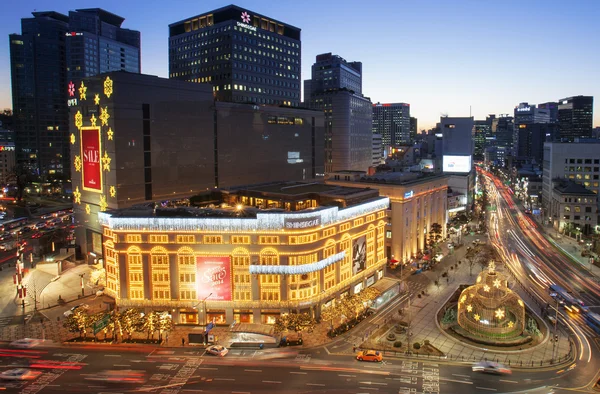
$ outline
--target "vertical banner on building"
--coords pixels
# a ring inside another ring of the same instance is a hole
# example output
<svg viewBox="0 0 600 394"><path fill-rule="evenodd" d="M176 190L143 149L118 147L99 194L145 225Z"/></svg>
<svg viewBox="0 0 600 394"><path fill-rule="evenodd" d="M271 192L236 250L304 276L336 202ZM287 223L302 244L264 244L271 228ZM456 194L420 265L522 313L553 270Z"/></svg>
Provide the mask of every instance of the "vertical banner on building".
<svg viewBox="0 0 600 394"><path fill-rule="evenodd" d="M366 252L367 254L366 245L366 236L362 236L357 238L353 240L353 255L352 253L353 262L352 271L354 275L362 271L366 268Z"/></svg>
<svg viewBox="0 0 600 394"><path fill-rule="evenodd" d="M196 259L196 273L197 296L199 300L205 300L208 296L210 300L227 301L232 301L231 270L230 257L212 257L198 256Z"/></svg>
<svg viewBox="0 0 600 394"><path fill-rule="evenodd" d="M83 189L96 192L102 192L102 179L101 156L101 150L100 127L82 127L80 136L81 146L82 170L82 177Z"/></svg>

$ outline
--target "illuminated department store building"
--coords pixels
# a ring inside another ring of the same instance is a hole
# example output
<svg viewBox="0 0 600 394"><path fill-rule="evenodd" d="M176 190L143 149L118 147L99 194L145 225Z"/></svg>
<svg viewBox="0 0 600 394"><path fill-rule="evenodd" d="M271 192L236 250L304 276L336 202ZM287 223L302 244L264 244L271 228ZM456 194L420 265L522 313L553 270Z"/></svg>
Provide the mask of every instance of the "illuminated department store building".
<svg viewBox="0 0 600 394"><path fill-rule="evenodd" d="M216 190L193 197L194 206L179 208L134 207L98 213L103 228L105 261L107 276L106 292L115 298L117 306L172 311L175 322L187 324L203 324L211 320L218 324L230 324L235 321L253 323L273 323L282 312L308 312L317 316L322 306L331 304L338 298L359 292L383 279L386 260L384 242L388 198L380 196L377 190L311 183L287 182Z"/></svg>

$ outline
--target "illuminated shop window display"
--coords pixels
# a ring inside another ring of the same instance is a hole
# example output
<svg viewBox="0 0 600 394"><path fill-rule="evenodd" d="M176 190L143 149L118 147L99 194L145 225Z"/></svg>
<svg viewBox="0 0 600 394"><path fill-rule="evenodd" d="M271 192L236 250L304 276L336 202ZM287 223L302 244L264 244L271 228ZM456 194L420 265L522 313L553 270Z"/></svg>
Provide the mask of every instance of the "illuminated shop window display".
<svg viewBox="0 0 600 394"><path fill-rule="evenodd" d="M114 297L118 306L162 310L170 308L179 324L224 325L235 322L273 324L280 314L292 312L307 312L317 316L323 305L330 304L344 294L354 294L372 285L381 278L386 262L384 247L385 221L382 214L390 204L388 198L379 196L377 190L292 182L261 185L215 192L221 200L218 205L210 198L211 205L195 204L174 208L155 208L135 207L97 213L104 235L104 254L107 258L107 293ZM307 208L306 200L315 202ZM269 200L268 208L262 205Z"/></svg>

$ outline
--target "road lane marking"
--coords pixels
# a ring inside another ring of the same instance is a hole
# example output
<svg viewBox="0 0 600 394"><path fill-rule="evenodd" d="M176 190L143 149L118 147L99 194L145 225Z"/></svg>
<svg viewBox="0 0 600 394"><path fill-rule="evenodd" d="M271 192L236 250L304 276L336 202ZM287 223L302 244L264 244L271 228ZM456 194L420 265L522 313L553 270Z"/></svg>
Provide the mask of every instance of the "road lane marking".
<svg viewBox="0 0 600 394"><path fill-rule="evenodd" d="M266 383L276 384L280 384L283 382L279 381L270 381L264 380L261 382Z"/></svg>
<svg viewBox="0 0 600 394"><path fill-rule="evenodd" d="M350 375L342 374L338 374L339 377L356 377L356 375Z"/></svg>
<svg viewBox="0 0 600 394"><path fill-rule="evenodd" d="M246 369L243 371L250 372L262 372L262 370L252 369Z"/></svg>
<svg viewBox="0 0 600 394"><path fill-rule="evenodd" d="M114 364L114 367L129 367L132 365L126 364Z"/></svg>
<svg viewBox="0 0 600 394"><path fill-rule="evenodd" d="M471 378L471 377L467 375L455 374L451 374L454 376L462 377L467 378Z"/></svg>
<svg viewBox="0 0 600 394"><path fill-rule="evenodd" d="M497 391L497 389L493 388L488 388L476 386L477 389L486 390L493 391Z"/></svg>
<svg viewBox="0 0 600 394"><path fill-rule="evenodd" d="M311 383L306 383L306 385L311 386L321 386L321 387L325 386L325 384Z"/></svg>
<svg viewBox="0 0 600 394"><path fill-rule="evenodd" d="M202 370L218 370L218 368L210 367L199 367L195 369Z"/></svg>
<svg viewBox="0 0 600 394"><path fill-rule="evenodd" d="M516 383L520 383L518 381L508 380L499 379L500 382Z"/></svg>
<svg viewBox="0 0 600 394"><path fill-rule="evenodd" d="M305 375L308 373L304 372L298 372L292 371L288 373L292 374Z"/></svg>
<svg viewBox="0 0 600 394"><path fill-rule="evenodd" d="M108 357L121 357L121 355L115 354L106 354L103 356Z"/></svg>
<svg viewBox="0 0 600 394"><path fill-rule="evenodd" d="M359 382L359 384L376 385L386 385L387 387L388 383L372 382Z"/></svg>
<svg viewBox="0 0 600 394"><path fill-rule="evenodd" d="M213 380L218 381L235 381L235 379L233 378L213 378Z"/></svg>

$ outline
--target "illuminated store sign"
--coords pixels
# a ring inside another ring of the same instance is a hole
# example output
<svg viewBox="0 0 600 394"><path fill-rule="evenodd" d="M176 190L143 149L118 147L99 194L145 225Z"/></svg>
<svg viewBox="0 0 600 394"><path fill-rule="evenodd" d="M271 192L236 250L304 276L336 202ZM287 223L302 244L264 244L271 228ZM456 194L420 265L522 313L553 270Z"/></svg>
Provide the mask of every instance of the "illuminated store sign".
<svg viewBox="0 0 600 394"><path fill-rule="evenodd" d="M527 112L531 111L531 108L529 107L524 107L522 108L517 108L517 112Z"/></svg>
<svg viewBox="0 0 600 394"><path fill-rule="evenodd" d="M412 190L408 192L406 192L404 193L404 197L405 199L412 198L414 194L414 191Z"/></svg>
<svg viewBox="0 0 600 394"><path fill-rule="evenodd" d="M5 151L15 151L15 147L13 146L0 146L0 152Z"/></svg>
<svg viewBox="0 0 600 394"><path fill-rule="evenodd" d="M74 97L75 95L75 86L73 82L71 80L68 85L68 93L70 97Z"/></svg>
<svg viewBox="0 0 600 394"><path fill-rule="evenodd" d="M300 218L284 218L284 227L287 229L301 229L318 226L321 224L321 220L320 216L312 216L314 217Z"/></svg>
<svg viewBox="0 0 600 394"><path fill-rule="evenodd" d="M471 156L457 156L443 155L443 172L466 173L470 172L472 167L471 162Z"/></svg>
<svg viewBox="0 0 600 394"><path fill-rule="evenodd" d="M83 33L81 32L68 32L64 34L66 35L65 36L69 37L74 36L83 36Z"/></svg>
<svg viewBox="0 0 600 394"><path fill-rule="evenodd" d="M69 107L73 106L77 106L78 104L78 99L76 98L72 98L68 100L67 103Z"/></svg>
<svg viewBox="0 0 600 394"><path fill-rule="evenodd" d="M228 301L232 301L231 270L230 257L205 257L199 256L196 258L197 280L197 295L198 299L203 300L207 298L211 300Z"/></svg>
<svg viewBox="0 0 600 394"><path fill-rule="evenodd" d="M81 132L81 156L83 159L82 174L84 190L88 190L98 192L102 192L102 170L100 160L101 154L100 127L82 127Z"/></svg>
<svg viewBox="0 0 600 394"><path fill-rule="evenodd" d="M252 31L257 31L257 28L248 24L243 23L241 22L237 22L237 26L240 27L248 29Z"/></svg>

